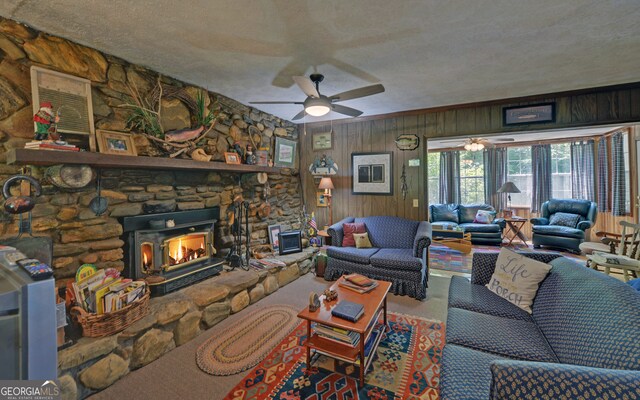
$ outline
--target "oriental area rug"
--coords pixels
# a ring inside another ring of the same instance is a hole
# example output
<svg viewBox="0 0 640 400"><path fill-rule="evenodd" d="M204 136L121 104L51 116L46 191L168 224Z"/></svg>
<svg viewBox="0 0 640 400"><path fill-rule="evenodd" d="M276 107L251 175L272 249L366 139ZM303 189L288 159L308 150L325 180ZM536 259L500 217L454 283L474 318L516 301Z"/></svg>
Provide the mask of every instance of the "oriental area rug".
<svg viewBox="0 0 640 400"><path fill-rule="evenodd" d="M375 355L373 362L365 377L365 386L359 387L359 371L357 366L319 355L314 357L310 369L306 364L306 350L304 346L306 338L306 326L304 321L286 338L224 398L229 400L266 399L439 399L439 391L440 362L445 336L445 330L442 322L394 313L388 313L388 320L390 327L384 335Z"/></svg>
<svg viewBox="0 0 640 400"><path fill-rule="evenodd" d="M214 375L222 376L235 374L249 369L265 358L277 344L294 330L299 323L297 316L299 310L287 305L274 305L258 309L245 317L242 321L221 335L210 338L199 347L196 353L196 361L199 368L205 372Z"/></svg>

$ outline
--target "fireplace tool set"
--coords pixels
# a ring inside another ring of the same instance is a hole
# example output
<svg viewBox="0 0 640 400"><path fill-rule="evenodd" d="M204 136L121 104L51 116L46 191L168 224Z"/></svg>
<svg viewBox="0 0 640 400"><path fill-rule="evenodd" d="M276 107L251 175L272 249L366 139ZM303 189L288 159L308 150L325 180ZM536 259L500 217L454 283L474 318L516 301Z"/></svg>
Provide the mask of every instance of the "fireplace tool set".
<svg viewBox="0 0 640 400"><path fill-rule="evenodd" d="M234 241L231 251L227 257L227 259L232 269L239 267L245 270L249 270L250 252L249 245L250 241L249 220L249 202L238 198L232 205L230 219L231 232L234 236ZM244 231L245 243L244 256L242 243L243 239L243 232Z"/></svg>

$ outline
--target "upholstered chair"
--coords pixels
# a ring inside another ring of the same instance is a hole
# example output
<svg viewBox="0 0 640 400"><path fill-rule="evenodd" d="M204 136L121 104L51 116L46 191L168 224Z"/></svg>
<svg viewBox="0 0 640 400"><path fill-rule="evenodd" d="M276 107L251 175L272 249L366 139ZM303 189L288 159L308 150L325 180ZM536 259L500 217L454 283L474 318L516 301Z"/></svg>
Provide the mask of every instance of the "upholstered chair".
<svg viewBox="0 0 640 400"><path fill-rule="evenodd" d="M542 204L541 217L531 219L533 238L532 240L534 248L539 248L545 246L569 251L576 254L580 254L580 250L579 246L585 239L585 232L595 224L597 213L597 203L586 200L564 199L552 199Z"/></svg>

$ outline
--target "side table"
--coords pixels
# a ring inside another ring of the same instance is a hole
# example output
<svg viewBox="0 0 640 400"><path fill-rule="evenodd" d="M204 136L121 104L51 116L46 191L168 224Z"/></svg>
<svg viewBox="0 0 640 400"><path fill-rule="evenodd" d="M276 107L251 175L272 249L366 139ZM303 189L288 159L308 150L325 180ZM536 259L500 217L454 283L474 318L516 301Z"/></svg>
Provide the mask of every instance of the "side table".
<svg viewBox="0 0 640 400"><path fill-rule="evenodd" d="M326 230L321 230L316 234L321 237L323 238L323 245L326 246L331 246L331 237L327 232Z"/></svg>
<svg viewBox="0 0 640 400"><path fill-rule="evenodd" d="M521 218L510 218L505 220L508 229L503 237L509 241L504 245L508 246L511 245L513 241L517 238L523 242L526 245L527 238L521 230L528 221L527 219Z"/></svg>

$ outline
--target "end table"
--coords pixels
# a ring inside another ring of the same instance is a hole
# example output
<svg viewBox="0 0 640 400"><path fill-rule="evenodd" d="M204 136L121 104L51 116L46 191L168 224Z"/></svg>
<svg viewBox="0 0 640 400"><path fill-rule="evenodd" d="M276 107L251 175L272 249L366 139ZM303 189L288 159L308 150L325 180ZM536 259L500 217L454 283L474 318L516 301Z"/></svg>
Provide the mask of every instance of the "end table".
<svg viewBox="0 0 640 400"><path fill-rule="evenodd" d="M504 238L509 241L504 245L508 246L511 245L513 241L517 238L522 241L525 245L528 239L521 230L528 221L527 219L523 218L509 218L505 220L507 227L507 231L504 235Z"/></svg>

